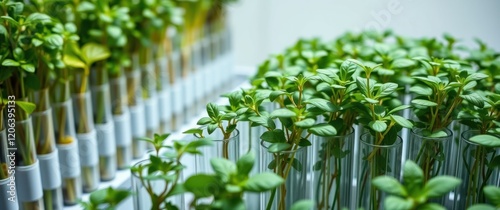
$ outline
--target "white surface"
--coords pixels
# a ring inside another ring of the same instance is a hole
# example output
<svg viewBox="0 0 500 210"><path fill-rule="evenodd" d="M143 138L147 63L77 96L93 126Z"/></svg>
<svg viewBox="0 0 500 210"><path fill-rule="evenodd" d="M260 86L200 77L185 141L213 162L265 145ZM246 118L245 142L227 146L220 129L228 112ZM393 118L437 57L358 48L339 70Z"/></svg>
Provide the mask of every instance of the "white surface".
<svg viewBox="0 0 500 210"><path fill-rule="evenodd" d="M320 37L325 40L332 40L347 31L360 31L361 29L374 27L391 28L397 33L406 36L416 37L425 36L441 36L445 31L463 40L465 44L474 46L472 38L477 37L482 39L496 50L500 50L500 29L498 21L500 20L500 1L496 0L471 1L465 0L370 0L242 0L230 7L230 19L236 65L255 66L260 63L272 53L279 53L296 42L300 38Z"/></svg>
<svg viewBox="0 0 500 210"><path fill-rule="evenodd" d="M95 166L98 162L98 154L97 139L96 130L95 129L90 132L91 133L77 134L76 136L78 140L78 146L79 150L80 162L81 166Z"/></svg>
<svg viewBox="0 0 500 210"><path fill-rule="evenodd" d="M44 155L38 155L37 157L39 161L43 189L48 190L50 190L58 188L61 186L61 176L59 170L59 165L58 150L54 150L52 153Z"/></svg>
<svg viewBox="0 0 500 210"><path fill-rule="evenodd" d="M59 161L61 174L62 178L70 178L79 177L81 172L80 173L80 168L79 155L77 143L78 142L74 141L69 144L58 144L57 146L59 154Z"/></svg>
<svg viewBox="0 0 500 210"><path fill-rule="evenodd" d="M127 109L123 114L119 115L114 115L113 118L115 129L114 129L116 140L116 145L119 146L125 147L131 145L132 139L131 127L130 118L130 114L128 111L128 107Z"/></svg>
<svg viewBox="0 0 500 210"><path fill-rule="evenodd" d="M116 154L116 145L115 138L114 121L111 120L103 124L97 124L95 125L95 129L97 134L98 148L99 156L111 156Z"/></svg>
<svg viewBox="0 0 500 210"><path fill-rule="evenodd" d="M23 202L34 201L42 198L43 194L41 179L40 172L40 166L38 160L34 164L27 166L17 166L15 175L16 183L16 189L18 196L18 201Z"/></svg>

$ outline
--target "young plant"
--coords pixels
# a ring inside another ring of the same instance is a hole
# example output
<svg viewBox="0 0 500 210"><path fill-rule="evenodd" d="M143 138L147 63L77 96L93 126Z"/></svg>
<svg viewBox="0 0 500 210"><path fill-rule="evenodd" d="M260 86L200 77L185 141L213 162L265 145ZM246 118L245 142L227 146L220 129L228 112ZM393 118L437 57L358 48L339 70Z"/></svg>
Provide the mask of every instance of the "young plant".
<svg viewBox="0 0 500 210"><path fill-rule="evenodd" d="M223 141L222 150L222 157L228 160L229 156L229 151L228 147L230 142L229 141L230 138L234 137L234 131L236 130L237 124L239 121L238 114L245 110L240 107L241 99L241 95L236 92L228 95L229 101L229 105L225 106L219 106L213 103L207 103L206 109L208 116L200 118L196 124L204 127L200 128L196 128L183 132L189 134L193 134L199 138L204 138L204 129L210 135L218 129L222 134L222 139L217 139Z"/></svg>
<svg viewBox="0 0 500 210"><path fill-rule="evenodd" d="M183 189L179 182L182 170L186 167L180 163L182 157L187 154L201 154L200 147L213 144L210 140L204 139L189 142L179 141L174 141L173 146L165 146L165 141L169 134L160 135L156 134L154 139L148 139L147 141L153 144L155 148L155 155L150 155L148 162L141 162L133 166L131 169L132 174L138 178L140 183L139 182L137 190L144 188L149 196L152 205L151 210L170 209L179 209L167 199L169 198L183 193ZM164 157L160 156L160 148L169 148L175 151L165 153ZM160 186L164 186L158 191L158 182L165 182Z"/></svg>
<svg viewBox="0 0 500 210"><path fill-rule="evenodd" d="M498 210L496 209L500 208L500 188L495 186L487 186L483 188L483 191L486 197L487 197L491 204L476 204L468 208L467 210Z"/></svg>
<svg viewBox="0 0 500 210"><path fill-rule="evenodd" d="M311 145L309 138L313 134L317 136L335 136L337 133L335 127L327 123L320 123L315 120L319 114L308 109L308 105L314 102L311 91L309 91L307 87L313 79L300 74L297 76L289 76L279 72L267 72L265 80L269 88L265 89L256 89L255 92L244 96L244 103L247 109L245 118L255 125L263 126L266 130L261 136L262 144L273 157L273 160L269 163L268 168L286 180L291 172L292 168L297 171L301 171L303 163L296 158L297 152L303 147ZM285 199L287 195L285 184L279 188L279 197L276 202L278 209L287 209ZM275 103L279 107L270 113L264 110L261 105L264 100L268 100ZM278 189L274 189L268 202L267 209L271 209Z"/></svg>
<svg viewBox="0 0 500 210"><path fill-rule="evenodd" d="M317 209L329 209L335 205L339 210L345 204L341 204L341 197L346 196L347 189L343 189L341 184L342 180L349 179L349 172L343 172L342 168L354 158L352 154L354 147L354 130L353 125L357 115L353 108L354 98L351 97L356 88L356 84L353 76L358 67L353 63L348 61L344 61L339 69L321 69L317 70L321 82L316 86L319 96L308 100L310 106L309 110L317 113L324 118L326 122L334 127L337 131L337 135L326 137L322 141L313 143L320 144L318 161L314 165L314 170L319 172L318 182L316 184L316 195L315 200ZM330 199L332 193L334 199Z"/></svg>
<svg viewBox="0 0 500 210"><path fill-rule="evenodd" d="M211 159L211 165L216 174L197 174L189 177L183 185L186 191L192 193L194 197L190 204L190 208L197 209L224 210L228 210L245 209L245 203L243 199L244 194L248 192L257 193L267 192L278 187L284 183L284 179L274 173L266 172L250 176L249 174L254 165L255 159L255 152L249 152L239 158L236 164L224 158L215 158ZM198 202L204 198L213 198L210 203Z"/></svg>
<svg viewBox="0 0 500 210"><path fill-rule="evenodd" d="M446 208L436 203L430 203L428 200L432 198L436 198L441 197L455 188L461 183L461 180L450 176L438 176L426 181L424 178L424 173L418 165L409 159L404 165L403 174L403 182L402 184L395 178L388 176L383 176L375 177L372 181L373 186L388 194L384 202L385 209L390 210L405 210L422 209L443 210Z"/></svg>
<svg viewBox="0 0 500 210"><path fill-rule="evenodd" d="M81 202L80 205L86 210L99 210L103 209L112 210L116 209L121 202L128 198L133 193L128 190L115 189L111 187L107 187L109 188L101 189L91 193L87 202Z"/></svg>
<svg viewBox="0 0 500 210"><path fill-rule="evenodd" d="M377 209L380 205L382 197L381 192L369 186L369 180L373 177L386 174L390 172L394 173L395 168L391 168L390 163L387 163L387 158L390 153L389 147L396 146L401 143L396 140L400 139L398 133L403 127L412 129L413 125L410 121L398 115L398 112L410 106L402 105L394 107L391 103L395 100L394 94L398 87L396 83L385 83L381 84L371 79L371 75L380 65L372 67L365 65L359 61L351 59L347 61L354 63L363 70L364 77L357 77L356 82L358 93L356 93L356 109L359 114L359 123L369 130L369 134L364 134L368 139L364 139L366 144L372 146L367 149L363 149L361 152L363 162L358 163L363 165L360 175L362 180L358 182L359 191L358 196L359 207L363 202L363 194L367 193L369 188L369 197L368 204L370 208ZM391 160L393 162L399 160Z"/></svg>
<svg viewBox="0 0 500 210"><path fill-rule="evenodd" d="M431 61L424 59L419 59L424 65L423 70L433 76L415 76L414 78L418 83L409 89L416 97L411 101L413 110L419 121L415 126L419 129L412 132L417 135L429 140L422 141L417 154L411 157L423 168L426 180L440 172L441 167L445 160L444 147L445 142L451 145L451 140L439 141L430 139L442 139L450 137L452 135L447 128L453 120L457 119L458 111L462 105L463 100L479 107L484 107L484 102L478 94L471 90L481 80L487 78L487 75L480 73L470 73L457 62L447 60L443 61L435 59Z"/></svg>
<svg viewBox="0 0 500 210"><path fill-rule="evenodd" d="M465 202L465 206L480 202L485 202L486 198L482 189L495 179L495 171L499 166L496 160L500 160L500 155L497 154L500 147L500 132L499 128L500 122L500 95L496 93L476 91L483 99L481 100L485 102L483 107L479 107L468 102L463 110L459 112L458 118L462 124L469 126L472 129L463 133L461 137L469 139L462 139L461 143L464 166L468 176L468 180L466 180ZM470 155L474 157L467 157ZM470 154L468 151L472 151Z"/></svg>

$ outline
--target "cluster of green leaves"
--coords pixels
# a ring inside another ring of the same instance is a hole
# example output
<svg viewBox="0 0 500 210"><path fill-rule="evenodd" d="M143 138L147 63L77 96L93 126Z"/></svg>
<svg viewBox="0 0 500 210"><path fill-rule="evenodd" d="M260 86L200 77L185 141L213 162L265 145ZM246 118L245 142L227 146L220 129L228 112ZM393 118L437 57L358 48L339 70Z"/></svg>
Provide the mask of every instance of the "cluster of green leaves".
<svg viewBox="0 0 500 210"><path fill-rule="evenodd" d="M500 134L500 85L496 85L497 89L493 92L487 91L474 91L481 97L481 101L484 101L484 106L478 106L472 103L467 103L459 113L458 118L462 124L469 126L471 129L478 130L480 135L471 138L470 140L481 145L489 147L500 147L500 138L497 138Z"/></svg>
<svg viewBox="0 0 500 210"><path fill-rule="evenodd" d="M390 210L405 210L418 209L443 210L446 208L438 204L429 202L429 199L443 196L458 186L462 181L452 176L440 176L434 177L426 182L424 180L424 174L421 168L415 163L409 160L404 164L403 175L403 182L402 184L394 178L389 176L381 176L377 177L372 180L372 185L388 194L385 200L385 209Z"/></svg>
<svg viewBox="0 0 500 210"><path fill-rule="evenodd" d="M489 76L484 74L470 71L470 69L456 61L435 59L431 60L422 58L418 59L423 65L423 72L414 71L414 79L418 82L409 90L417 96L411 101L415 114L420 121L417 126L426 129L423 131L426 136L440 137L447 135L443 130L456 118L464 100L473 105L481 108L484 107L484 100L478 93L473 90L477 83Z"/></svg>
<svg viewBox="0 0 500 210"><path fill-rule="evenodd" d="M239 121L239 116L242 112L239 108L238 104L241 100L241 95L236 93L229 95L230 104L226 106L220 106L214 103L208 103L206 106L206 111L208 116L200 118L196 124L202 126L201 128L196 128L190 129L184 132L186 134L192 134L199 138L204 138L204 129L210 135L218 129L223 135L223 139L220 140L226 140L232 137L233 132L236 130L237 124Z"/></svg>
<svg viewBox="0 0 500 210"><path fill-rule="evenodd" d="M483 188L484 193L490 202L492 204L476 204L468 208L468 210L492 210L499 209L500 207L500 188L499 188L495 186L487 186Z"/></svg>
<svg viewBox="0 0 500 210"><path fill-rule="evenodd" d="M363 125L370 129L370 133L376 138L376 144L380 145L381 144L390 145L394 143L398 137L398 133L403 127L412 129L413 123L398 114L399 111L409 108L407 105L400 105L402 104L397 98L395 93L398 87L397 83L379 83L375 80L371 79L371 74L381 65L372 66L368 66L356 60L349 60L347 61L352 62L363 69L364 77L357 77L356 80L357 88L359 92L355 93L358 105L356 107L359 113L358 121Z"/></svg>
<svg viewBox="0 0 500 210"><path fill-rule="evenodd" d="M235 163L223 158L211 158L211 165L216 174L197 174L189 177L183 185L186 190L194 195L194 199L191 203L191 208L199 210L205 209L208 210L241 210L246 209L243 195L248 192L255 193L260 193L269 191L281 185L284 181L281 177L273 173L266 172L250 176L250 172L254 166L255 158L254 152L250 152L237 159L239 160ZM203 198L210 198L213 200L209 203L197 202Z"/></svg>
<svg viewBox="0 0 500 210"><path fill-rule="evenodd" d="M117 208L119 204L131 195L132 195L132 192L128 190L116 189L111 187L103 189L95 191L91 193L87 202L80 202L80 205L86 210L98 210L102 209L113 210Z"/></svg>
<svg viewBox="0 0 500 210"><path fill-rule="evenodd" d="M142 185L145 189L150 197L153 209L157 210L164 209L174 210L179 208L172 203L168 198L184 193L184 189L179 182L182 170L185 168L180 161L185 154L197 155L202 154L199 148L205 146L211 145L212 141L206 139L202 139L195 141L188 142L182 141L174 141L172 146L166 146L166 140L169 134L162 134L164 135L155 134L154 139L143 139L152 144L155 148L156 155L150 155L148 162L134 165L131 169L132 174L136 175L140 180ZM165 186L159 191L153 186L157 186L157 182L166 182L161 186ZM160 148L166 148L170 150L160 155Z"/></svg>

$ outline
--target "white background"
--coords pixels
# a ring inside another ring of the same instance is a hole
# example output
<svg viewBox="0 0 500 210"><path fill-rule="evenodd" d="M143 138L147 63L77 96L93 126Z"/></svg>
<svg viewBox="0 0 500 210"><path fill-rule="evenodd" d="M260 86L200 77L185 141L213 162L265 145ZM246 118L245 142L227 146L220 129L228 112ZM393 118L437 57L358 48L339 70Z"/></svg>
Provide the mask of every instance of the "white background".
<svg viewBox="0 0 500 210"><path fill-rule="evenodd" d="M495 0L241 0L230 7L230 19L233 35L233 49L235 53L235 65L240 66L255 66L260 63L272 53L279 53L286 47L291 45L299 38L320 37L325 40L331 40L347 31L359 31L367 27L391 28L398 34L415 37L426 36L441 36L445 31L461 39L464 45L475 46L471 40L475 37L480 38L496 50L500 51L500 0Z"/></svg>

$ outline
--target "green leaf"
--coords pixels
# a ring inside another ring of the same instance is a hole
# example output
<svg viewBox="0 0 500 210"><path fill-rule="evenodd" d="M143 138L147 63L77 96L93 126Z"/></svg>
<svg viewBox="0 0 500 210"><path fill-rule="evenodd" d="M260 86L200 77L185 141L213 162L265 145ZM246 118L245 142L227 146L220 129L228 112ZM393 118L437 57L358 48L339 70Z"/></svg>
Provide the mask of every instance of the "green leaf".
<svg viewBox="0 0 500 210"><path fill-rule="evenodd" d="M40 13L32 13L26 18L25 23L26 24L31 24L43 22L47 22L50 21L51 18L48 15Z"/></svg>
<svg viewBox="0 0 500 210"><path fill-rule="evenodd" d="M387 96L391 94L397 89L398 85L395 83L386 83L381 85L377 93L377 97L382 97Z"/></svg>
<svg viewBox="0 0 500 210"><path fill-rule="evenodd" d="M20 66L20 63L11 59L5 59L2 63L3 66L11 66L15 67Z"/></svg>
<svg viewBox="0 0 500 210"><path fill-rule="evenodd" d="M279 90L278 91L274 91L270 93L269 98L271 102L275 101L275 99L276 99L280 96L286 94L286 92Z"/></svg>
<svg viewBox="0 0 500 210"><path fill-rule="evenodd" d="M413 209L413 203L412 201L408 199L409 200L399 197L393 196L389 196L385 199L384 204L384 206L386 210L409 210Z"/></svg>
<svg viewBox="0 0 500 210"><path fill-rule="evenodd" d="M488 199L491 202L496 206L500 206L500 188L493 186L485 186L483 190L485 195Z"/></svg>
<svg viewBox="0 0 500 210"><path fill-rule="evenodd" d="M81 52L85 60L87 65L85 66L90 66L94 63L98 61L104 60L110 57L110 51L105 47L99 44L93 43L86 43L82 48Z"/></svg>
<svg viewBox="0 0 500 210"><path fill-rule="evenodd" d="M394 68L400 69L403 68L408 68L413 66L416 65L416 62L413 60L405 58L400 58L402 59L397 59L393 61L392 66Z"/></svg>
<svg viewBox="0 0 500 210"><path fill-rule="evenodd" d="M73 56L69 55L64 55L63 60L63 61L65 64L66 65L75 68L80 68L82 69L86 67L86 66L85 62Z"/></svg>
<svg viewBox="0 0 500 210"><path fill-rule="evenodd" d="M468 208L466 209L468 210L498 210L498 209L490 205L486 204L476 204Z"/></svg>
<svg viewBox="0 0 500 210"><path fill-rule="evenodd" d="M474 136L469 139L470 141L484 146L493 147L500 147L500 138L498 138L498 137L486 134L482 134L484 135L478 135Z"/></svg>
<svg viewBox="0 0 500 210"><path fill-rule="evenodd" d="M207 131L209 135L213 133L218 127L219 126L215 123L210 123L212 124L208 124L207 129Z"/></svg>
<svg viewBox="0 0 500 210"><path fill-rule="evenodd" d="M405 196L407 196L407 193L405 189L395 178L387 176L381 176L374 178L372 181L372 185L373 185L380 190L392 195Z"/></svg>
<svg viewBox="0 0 500 210"><path fill-rule="evenodd" d="M461 180L451 176L439 176L437 177L431 178L425 185L423 191L426 196L427 194L427 197L432 198L440 197L451 191L459 185L460 185L461 181Z"/></svg>
<svg viewBox="0 0 500 210"><path fill-rule="evenodd" d="M268 147L268 151L271 153L275 153L284 151L292 147L291 146L291 145L287 143L273 143Z"/></svg>
<svg viewBox="0 0 500 210"><path fill-rule="evenodd" d="M318 136L335 136L337 133L336 128L331 125L326 123L322 123L320 124L315 125L307 130L309 131L309 132Z"/></svg>
<svg viewBox="0 0 500 210"><path fill-rule="evenodd" d="M392 120L395 121L395 122L403 127L408 128L413 128L413 125L410 121L403 117L396 115L390 115Z"/></svg>
<svg viewBox="0 0 500 210"><path fill-rule="evenodd" d="M212 119L213 118L207 117L202 117L199 121L198 119L197 125L206 125L211 123L215 123L214 122Z"/></svg>
<svg viewBox="0 0 500 210"><path fill-rule="evenodd" d="M284 117L282 118L295 117L297 116L296 113L290 110L285 108L281 108L281 109L274 110L271 114L271 118Z"/></svg>
<svg viewBox="0 0 500 210"><path fill-rule="evenodd" d="M387 128L387 124L383 121L377 120L376 121L372 121L369 123L369 127L375 131L380 133L384 132Z"/></svg>
<svg viewBox="0 0 500 210"><path fill-rule="evenodd" d="M243 175L248 175L252 169L254 165L255 159L255 151L254 153L253 150L242 156L238 159L236 164L237 166L237 168L238 174Z"/></svg>
<svg viewBox="0 0 500 210"><path fill-rule="evenodd" d="M417 94L417 95L430 96L434 93L433 92L432 88L425 86L417 85L410 87L410 92Z"/></svg>
<svg viewBox="0 0 500 210"><path fill-rule="evenodd" d="M481 73L473 73L467 77L465 81L465 83L467 83L471 81L476 81L484 79L489 77L488 75Z"/></svg>
<svg viewBox="0 0 500 210"><path fill-rule="evenodd" d="M410 105L403 105L399 106L389 111L388 114L389 115L400 111L411 107Z"/></svg>
<svg viewBox="0 0 500 210"><path fill-rule="evenodd" d="M424 177L422 169L414 162L410 160L407 160L404 165L403 172L403 181L409 192L414 192L419 191L423 187Z"/></svg>
<svg viewBox="0 0 500 210"><path fill-rule="evenodd" d="M438 204L434 203L426 203L428 204L424 204L418 207L419 210L446 210L446 208Z"/></svg>
<svg viewBox="0 0 500 210"><path fill-rule="evenodd" d="M102 204L106 202L106 200L108 193L108 189L104 188L106 189L101 189L91 193L89 197L90 202L93 204Z"/></svg>
<svg viewBox="0 0 500 210"><path fill-rule="evenodd" d="M361 93L362 94L366 96L370 95L368 94L369 92L366 79L367 78L357 77L356 82L357 86L359 89Z"/></svg>
<svg viewBox="0 0 500 210"><path fill-rule="evenodd" d="M196 134L201 135L203 132L203 130L198 128L192 128L194 129L190 129L188 130L183 132L183 134Z"/></svg>
<svg viewBox="0 0 500 210"><path fill-rule="evenodd" d="M462 98L467 101L476 106L480 108L482 108L484 107L484 103L485 99L478 94L476 93L470 93L472 94L465 95L461 95Z"/></svg>
<svg viewBox="0 0 500 210"><path fill-rule="evenodd" d="M34 113L32 112L36 109L36 105L34 103L23 101L16 101L16 105L28 114Z"/></svg>
<svg viewBox="0 0 500 210"><path fill-rule="evenodd" d="M192 193L197 197L208 197L212 196L213 191L220 189L219 183L219 179L215 176L206 174L197 174L188 178L186 181L183 185L186 190Z"/></svg>
<svg viewBox="0 0 500 210"><path fill-rule="evenodd" d="M314 202L311 200L300 200L296 202L291 206L290 210L309 210L313 208L314 206Z"/></svg>
<svg viewBox="0 0 500 210"><path fill-rule="evenodd" d="M121 28L117 26L110 25L106 27L106 31L110 37L114 38L116 39L122 35L122 30Z"/></svg>
<svg viewBox="0 0 500 210"><path fill-rule="evenodd" d="M55 34L51 34L51 35L44 37L45 40L49 45L52 49L62 47L64 42L63 37L62 37L59 35Z"/></svg>
<svg viewBox="0 0 500 210"><path fill-rule="evenodd" d="M217 105L213 103L208 103L206 106L206 110L209 117L213 119L219 118L218 117L220 113L218 106L219 105Z"/></svg>
<svg viewBox="0 0 500 210"><path fill-rule="evenodd" d="M230 176L236 172L236 165L232 162L226 159L222 158L212 158L210 161L212 167L218 177L220 178L223 183L228 182Z"/></svg>
<svg viewBox="0 0 500 210"><path fill-rule="evenodd" d="M308 128L312 127L315 123L316 121L314 119L310 118L307 118L301 121L295 122L295 124L297 127L304 128Z"/></svg>
<svg viewBox="0 0 500 210"><path fill-rule="evenodd" d="M308 103L315 107L316 107L322 110L322 111L329 112L334 112L338 111L338 107L337 107L332 103L329 101L325 99L317 98L312 98L314 99L307 100L306 103Z"/></svg>
<svg viewBox="0 0 500 210"><path fill-rule="evenodd" d="M263 192L274 189L282 184L283 184L284 180L279 176L273 173L269 172L263 172L265 173L258 174L254 176L249 178L244 184L243 187L246 191L255 192Z"/></svg>
<svg viewBox="0 0 500 210"><path fill-rule="evenodd" d="M427 100L421 99L415 99L410 102L413 104L424 106L437 106L437 103Z"/></svg>
<svg viewBox="0 0 500 210"><path fill-rule="evenodd" d="M286 142L284 131L280 129L276 129L276 130L267 131L263 133L260 137L261 140L272 143L282 142Z"/></svg>
<svg viewBox="0 0 500 210"><path fill-rule="evenodd" d="M35 66L32 64L23 64L22 63L21 68L27 72L31 73L35 72Z"/></svg>

